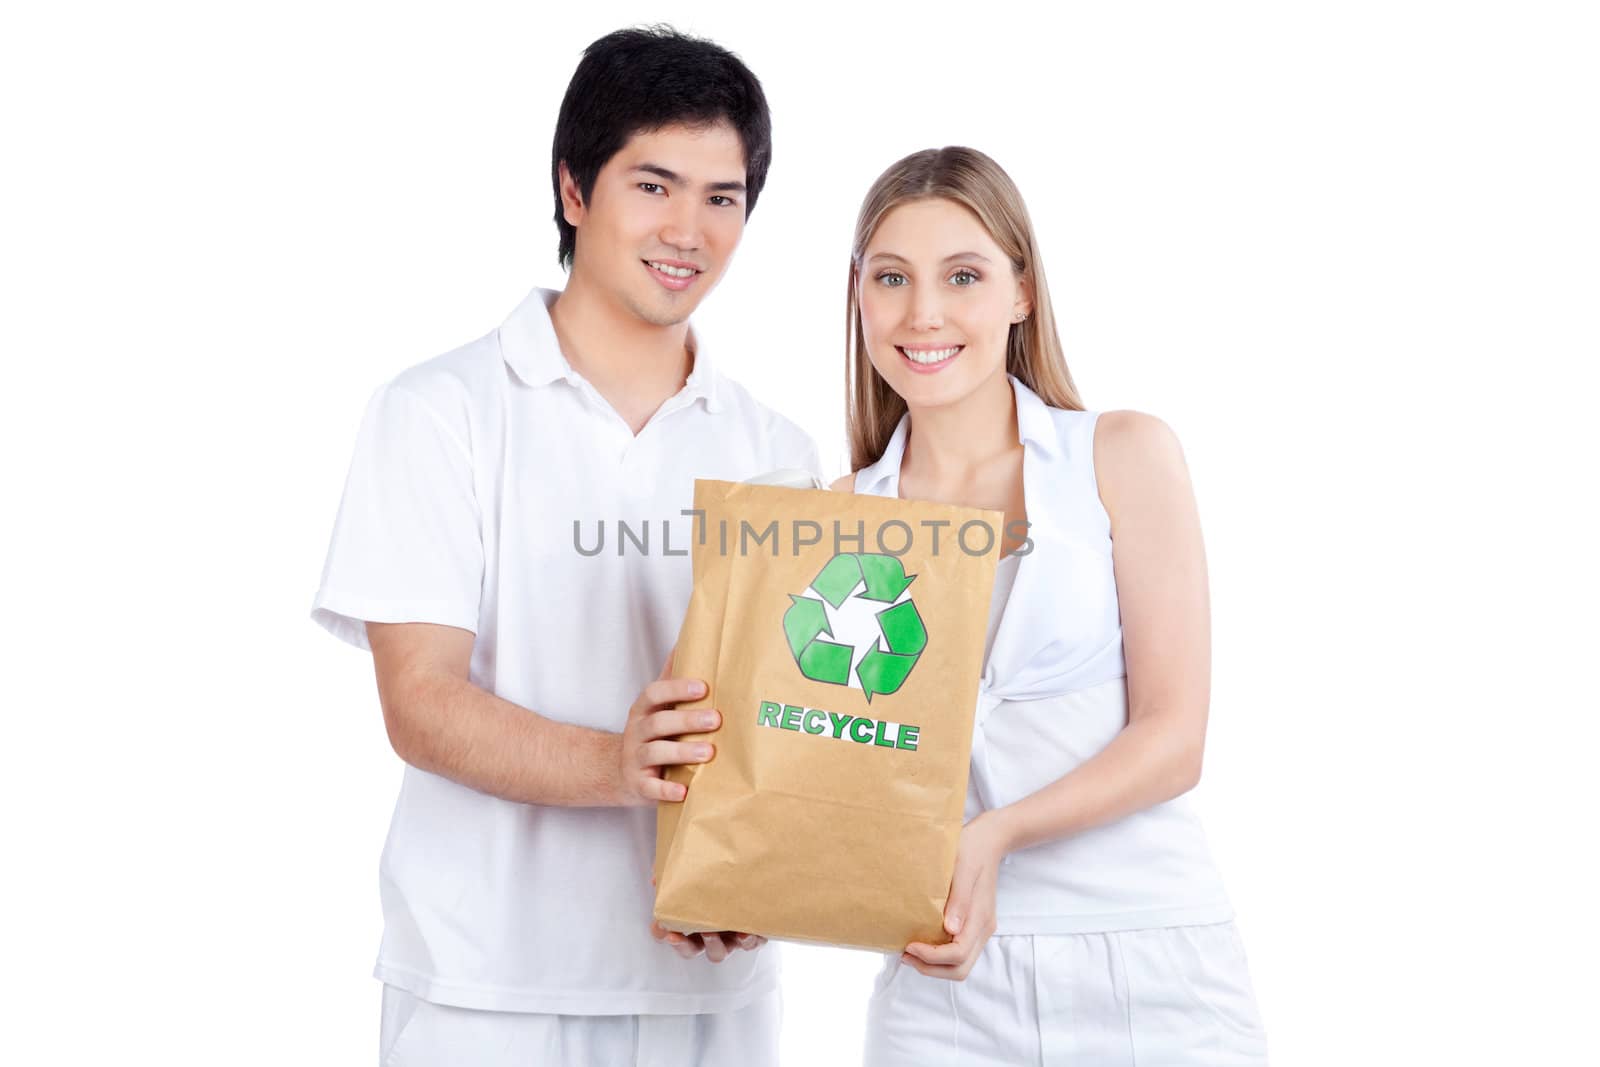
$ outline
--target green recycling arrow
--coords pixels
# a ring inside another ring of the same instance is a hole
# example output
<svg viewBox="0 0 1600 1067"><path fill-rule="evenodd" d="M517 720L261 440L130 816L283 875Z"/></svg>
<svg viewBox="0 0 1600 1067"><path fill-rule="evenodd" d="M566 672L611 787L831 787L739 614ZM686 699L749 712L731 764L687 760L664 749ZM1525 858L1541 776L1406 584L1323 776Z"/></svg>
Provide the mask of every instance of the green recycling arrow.
<svg viewBox="0 0 1600 1067"><path fill-rule="evenodd" d="M845 553L834 556L822 569L810 587L823 599L790 594L791 603L783 618L786 639L802 674L809 679L847 686L855 649L823 638L832 636L822 601L837 609L852 597L893 605L876 614L881 634L856 667L857 677L869 703L875 694L892 694L902 686L927 644L928 634L912 600L895 603L916 576L905 574L898 558L890 555Z"/></svg>
<svg viewBox="0 0 1600 1067"><path fill-rule="evenodd" d="M783 623L789 646L803 674L810 679L847 685L853 650L848 646L822 640L821 635L832 636L821 600L791 595L792 604L785 612Z"/></svg>
<svg viewBox="0 0 1600 1067"><path fill-rule="evenodd" d="M900 560L892 555L843 553L833 557L812 583L812 587L835 609L839 608L859 583L865 582L865 590L861 595L867 599L889 603L894 602L916 576L905 576Z"/></svg>

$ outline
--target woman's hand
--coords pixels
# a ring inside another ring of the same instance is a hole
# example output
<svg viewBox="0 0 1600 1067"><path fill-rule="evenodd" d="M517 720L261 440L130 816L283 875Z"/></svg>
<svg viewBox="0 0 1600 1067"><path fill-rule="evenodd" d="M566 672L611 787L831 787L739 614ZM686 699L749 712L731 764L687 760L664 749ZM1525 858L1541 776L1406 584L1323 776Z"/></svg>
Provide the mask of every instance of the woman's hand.
<svg viewBox="0 0 1600 1067"><path fill-rule="evenodd" d="M910 943L901 957L901 962L912 966L923 975L960 981L967 977L996 926L996 891L998 868L1009 848L1002 820L996 818L997 812L986 812L964 825L960 838L955 866L944 915L944 927L955 940L940 946Z"/></svg>

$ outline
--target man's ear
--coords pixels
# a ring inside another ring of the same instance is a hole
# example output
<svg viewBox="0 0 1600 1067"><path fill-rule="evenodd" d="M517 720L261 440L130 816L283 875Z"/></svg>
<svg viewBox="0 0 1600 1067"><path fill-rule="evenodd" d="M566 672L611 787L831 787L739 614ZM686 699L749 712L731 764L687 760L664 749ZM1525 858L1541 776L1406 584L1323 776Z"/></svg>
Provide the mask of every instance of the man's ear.
<svg viewBox="0 0 1600 1067"><path fill-rule="evenodd" d="M581 225L585 209L579 189L564 160L558 164L559 186L564 220L574 227Z"/></svg>

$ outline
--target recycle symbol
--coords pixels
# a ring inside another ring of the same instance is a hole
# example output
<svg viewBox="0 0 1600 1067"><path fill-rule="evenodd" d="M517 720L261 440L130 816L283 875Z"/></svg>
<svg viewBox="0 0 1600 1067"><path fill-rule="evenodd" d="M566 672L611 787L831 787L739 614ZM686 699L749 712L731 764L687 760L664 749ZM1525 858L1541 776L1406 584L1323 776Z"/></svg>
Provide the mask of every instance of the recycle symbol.
<svg viewBox="0 0 1600 1067"><path fill-rule="evenodd" d="M905 575L898 557L882 554L842 553L834 556L822 569L803 595L790 594L791 603L782 620L788 643L802 674L811 680L861 688L870 704L873 694L893 694L903 685L927 643L928 635L914 603L905 592L916 575ZM865 655L857 657L857 646L824 639L835 637L827 608L842 609L849 602L857 603L874 615L878 631ZM876 604L889 605L873 612Z"/></svg>

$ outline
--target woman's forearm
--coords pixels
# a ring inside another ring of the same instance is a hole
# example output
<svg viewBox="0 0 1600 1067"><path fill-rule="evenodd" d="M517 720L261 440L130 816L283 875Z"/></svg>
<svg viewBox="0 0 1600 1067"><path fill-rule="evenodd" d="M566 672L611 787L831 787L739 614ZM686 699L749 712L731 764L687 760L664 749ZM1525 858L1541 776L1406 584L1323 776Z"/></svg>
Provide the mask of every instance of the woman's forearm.
<svg viewBox="0 0 1600 1067"><path fill-rule="evenodd" d="M1071 836L1159 804L1192 789L1199 779L1204 736L1177 727L1173 720L1193 719L1191 714L1170 717L1153 713L1133 720L1100 752L1053 783L1016 802L994 811L991 816L1003 824L1007 852Z"/></svg>

